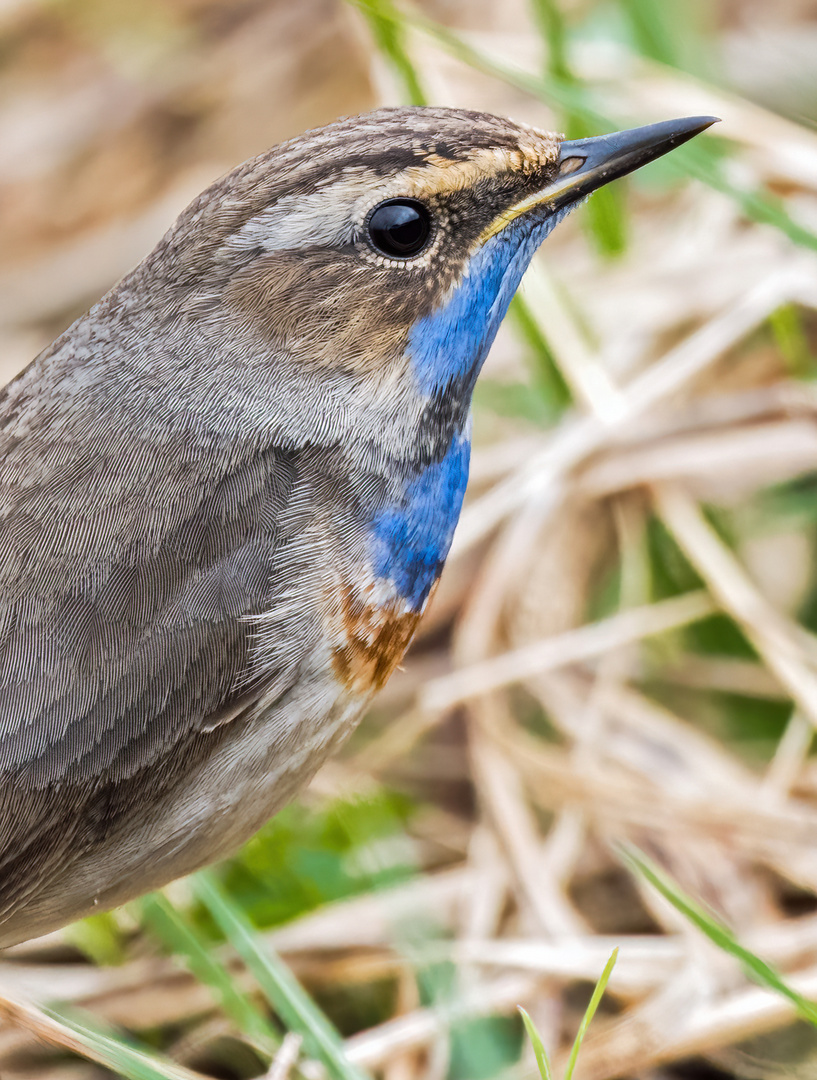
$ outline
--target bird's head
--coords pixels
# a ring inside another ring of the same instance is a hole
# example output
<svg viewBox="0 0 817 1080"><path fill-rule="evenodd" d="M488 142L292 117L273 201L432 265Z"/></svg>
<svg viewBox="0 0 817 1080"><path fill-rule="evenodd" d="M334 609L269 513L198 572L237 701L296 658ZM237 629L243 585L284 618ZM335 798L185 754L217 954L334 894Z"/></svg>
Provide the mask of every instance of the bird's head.
<svg viewBox="0 0 817 1080"><path fill-rule="evenodd" d="M191 205L156 252L169 287L167 294L205 330L210 323L223 341L225 319L245 356L274 358L276 392L286 383L299 383L299 392L342 397L349 391L359 401L400 403L453 395L466 416L473 383L510 300L533 253L556 222L595 188L644 164L698 133L713 121L701 117L663 123L608 136L565 143L560 136L486 114L439 108L394 108L340 121L292 140L243 165L211 187Z"/></svg>
<svg viewBox="0 0 817 1080"><path fill-rule="evenodd" d="M708 127L711 118L690 118L578 141L486 114L438 108L398 108L340 121L294 139L239 167L196 200L156 251L174 313L188 323L183 346L189 350L191 336L209 336L213 347L201 349L209 373L232 357L232 371L219 376L210 395L197 386L196 406L252 418L251 429L267 423L277 444L326 446L354 480L349 498L360 502L376 594L406 613L407 627L422 609L449 550L467 479L469 444L467 421L474 382L510 301L535 250L560 218L593 190L659 156ZM397 658L406 644L375 652Z"/></svg>

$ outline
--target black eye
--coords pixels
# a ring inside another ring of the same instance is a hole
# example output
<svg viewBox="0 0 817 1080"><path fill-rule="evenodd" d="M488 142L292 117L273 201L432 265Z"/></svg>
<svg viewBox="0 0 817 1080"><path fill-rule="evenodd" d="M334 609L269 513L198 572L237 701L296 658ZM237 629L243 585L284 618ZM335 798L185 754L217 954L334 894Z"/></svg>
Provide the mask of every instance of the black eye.
<svg viewBox="0 0 817 1080"><path fill-rule="evenodd" d="M373 210L368 221L368 230L372 245L379 251L391 257L406 258L416 255L425 247L431 232L431 222L429 212L424 205L414 200L406 199L392 199L382 203Z"/></svg>

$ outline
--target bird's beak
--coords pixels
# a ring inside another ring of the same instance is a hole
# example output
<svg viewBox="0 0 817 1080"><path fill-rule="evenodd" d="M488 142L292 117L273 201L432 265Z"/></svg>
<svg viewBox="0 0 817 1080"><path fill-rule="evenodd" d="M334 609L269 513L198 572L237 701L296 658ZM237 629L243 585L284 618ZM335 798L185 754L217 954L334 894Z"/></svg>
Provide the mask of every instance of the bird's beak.
<svg viewBox="0 0 817 1080"><path fill-rule="evenodd" d="M542 208L552 213L583 198L607 183L625 175L658 158L697 135L719 120L715 117L698 116L662 122L620 132L582 139L562 142L555 177L542 189L502 212L479 238L483 243L500 232L514 220L536 208Z"/></svg>

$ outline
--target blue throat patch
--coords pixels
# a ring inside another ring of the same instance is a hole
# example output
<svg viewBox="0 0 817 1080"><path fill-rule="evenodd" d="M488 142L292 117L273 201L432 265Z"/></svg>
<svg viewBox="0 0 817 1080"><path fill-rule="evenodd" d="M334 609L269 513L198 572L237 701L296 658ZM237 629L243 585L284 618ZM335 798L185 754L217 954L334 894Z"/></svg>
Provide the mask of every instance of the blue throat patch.
<svg viewBox="0 0 817 1080"><path fill-rule="evenodd" d="M470 452L470 439L467 432L456 432L447 453L440 462L430 465L408 484L404 496L399 505L385 508L379 512L373 523L374 570L378 576L392 582L411 610L418 611L422 609L446 559L461 509L468 476Z"/></svg>
<svg viewBox="0 0 817 1080"><path fill-rule="evenodd" d="M509 304L536 249L559 220L567 214L567 208L531 228L530 222L520 218L475 252L461 281L455 285L442 306L416 323L409 336L408 349L420 394L430 398L455 391L469 396ZM375 574L393 584L412 611L421 611L446 559L460 513L467 481L470 453L470 430L455 430L447 453L440 462L430 465L408 482L400 503L379 510L372 523L372 547Z"/></svg>
<svg viewBox="0 0 817 1080"><path fill-rule="evenodd" d="M409 334L408 349L420 391L429 395L443 391L454 381L469 376L472 389L512 298L533 255L548 234L570 210L566 208L534 226L522 216L478 249L471 259L462 278L452 289L443 305L416 323Z"/></svg>

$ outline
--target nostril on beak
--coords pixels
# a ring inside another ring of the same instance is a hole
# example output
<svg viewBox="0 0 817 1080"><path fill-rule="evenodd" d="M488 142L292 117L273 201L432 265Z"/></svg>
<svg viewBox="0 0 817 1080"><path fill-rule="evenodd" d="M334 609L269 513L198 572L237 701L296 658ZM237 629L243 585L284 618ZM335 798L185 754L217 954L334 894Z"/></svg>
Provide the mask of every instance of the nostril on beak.
<svg viewBox="0 0 817 1080"><path fill-rule="evenodd" d="M579 156L569 156L559 162L558 174L561 176L569 175L579 169L585 163L586 158Z"/></svg>

